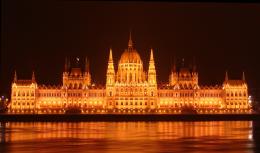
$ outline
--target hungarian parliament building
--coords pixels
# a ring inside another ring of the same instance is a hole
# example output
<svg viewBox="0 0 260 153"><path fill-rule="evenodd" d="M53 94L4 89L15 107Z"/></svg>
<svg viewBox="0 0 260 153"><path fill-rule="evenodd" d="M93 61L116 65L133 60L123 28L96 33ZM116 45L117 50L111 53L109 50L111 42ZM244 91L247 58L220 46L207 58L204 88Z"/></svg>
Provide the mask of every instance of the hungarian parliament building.
<svg viewBox="0 0 260 153"><path fill-rule="evenodd" d="M157 76L153 52L151 48L150 55L149 66L147 71L144 70L143 63L137 50L134 48L130 33L130 36L127 49L125 49L119 61L117 71L115 71L112 50L110 48L106 76L106 85L97 85L91 81L91 74L89 68L89 63L86 58L84 68L81 66L71 66L70 60L66 59L62 79L62 85L52 86L41 85L37 83L34 73L32 74L32 78L28 80L19 80L15 71L13 82L11 86L11 101L8 107L8 113L33 113L37 114L58 113L64 113L75 110L81 113L173 113L193 112L198 113L251 113L251 107L248 96L248 88L243 71L240 80L230 80L227 73L222 75L224 80L222 85L204 86L198 84L198 74L195 63L190 68L183 65L177 67L175 61L169 74L169 79L168 83L162 84L157 84Z"/></svg>

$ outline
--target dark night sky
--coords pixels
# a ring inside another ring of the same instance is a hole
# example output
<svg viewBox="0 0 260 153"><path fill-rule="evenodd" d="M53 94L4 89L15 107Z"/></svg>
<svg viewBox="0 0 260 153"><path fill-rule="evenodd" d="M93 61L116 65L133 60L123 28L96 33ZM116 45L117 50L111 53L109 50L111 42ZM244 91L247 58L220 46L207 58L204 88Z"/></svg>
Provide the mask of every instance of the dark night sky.
<svg viewBox="0 0 260 153"><path fill-rule="evenodd" d="M260 4L232 3L234 4L208 3L144 2L98 2L76 1L65 1L41 2L13 0L2 0L2 21L1 78L0 87L1 93L9 93L14 71L15 69L18 75L18 79L30 79L32 70L35 70L36 78L39 84L61 84L62 74L65 57L74 57L78 56L83 58L87 55L90 60L90 66L93 80L97 83L105 83L105 76L107 65L108 55L110 46L113 50L114 60L116 66L122 53L127 46L130 28L132 31L132 35L135 47L138 51L144 63L145 69L147 69L149 56L151 46L154 50L154 54L159 82L167 82L173 57L184 58L191 61L195 56L198 68L200 84L221 84L224 78L225 70L228 70L230 78L236 79L240 79L244 70L250 88L260 87L260 74L258 65L259 59L258 53L260 49Z"/></svg>

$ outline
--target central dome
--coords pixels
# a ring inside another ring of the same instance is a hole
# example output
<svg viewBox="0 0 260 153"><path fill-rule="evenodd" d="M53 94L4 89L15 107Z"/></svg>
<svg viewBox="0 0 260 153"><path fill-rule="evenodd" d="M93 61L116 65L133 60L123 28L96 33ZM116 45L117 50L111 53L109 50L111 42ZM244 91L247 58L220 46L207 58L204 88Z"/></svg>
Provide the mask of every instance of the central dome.
<svg viewBox="0 0 260 153"><path fill-rule="evenodd" d="M145 81L145 74L143 70L143 64L139 54L138 54L137 50L133 48L133 45L131 37L131 32L128 44L128 48L126 49L125 50L121 56L120 61L119 59L118 70L116 80L119 82L129 83L130 82L141 82Z"/></svg>
<svg viewBox="0 0 260 153"><path fill-rule="evenodd" d="M129 37L128 47L123 53L121 56L119 63L119 64L130 63L141 63L141 60L140 56L137 51L133 48L133 43L131 37L131 32L130 35L130 39Z"/></svg>
<svg viewBox="0 0 260 153"><path fill-rule="evenodd" d="M131 48L129 48L125 50L121 56L119 63L119 64L130 63L141 63L141 59L140 56L137 51Z"/></svg>

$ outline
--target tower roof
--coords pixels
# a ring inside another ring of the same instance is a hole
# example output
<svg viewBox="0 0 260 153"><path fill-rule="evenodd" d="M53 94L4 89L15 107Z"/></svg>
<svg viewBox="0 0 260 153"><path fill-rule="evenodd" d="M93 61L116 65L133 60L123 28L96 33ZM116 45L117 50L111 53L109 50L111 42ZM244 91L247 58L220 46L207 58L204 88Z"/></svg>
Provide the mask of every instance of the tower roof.
<svg viewBox="0 0 260 153"><path fill-rule="evenodd" d="M152 48L151 50L150 57L150 61L154 61L153 50Z"/></svg>
<svg viewBox="0 0 260 153"><path fill-rule="evenodd" d="M132 51L125 50L121 56L119 63L119 64L126 63L140 63L141 61L141 60L140 56L136 50L132 50Z"/></svg>
<svg viewBox="0 0 260 153"><path fill-rule="evenodd" d="M128 49L125 50L121 56L119 63L119 64L122 63L140 63L141 61L140 55L138 53L136 49L133 49L133 45L132 40L131 31L130 33L128 45Z"/></svg>
<svg viewBox="0 0 260 153"><path fill-rule="evenodd" d="M133 44L131 34L131 30L130 32L128 44L128 48L132 48L133 46Z"/></svg>
<svg viewBox="0 0 260 153"><path fill-rule="evenodd" d="M113 62L112 49L110 47L109 58L109 62Z"/></svg>

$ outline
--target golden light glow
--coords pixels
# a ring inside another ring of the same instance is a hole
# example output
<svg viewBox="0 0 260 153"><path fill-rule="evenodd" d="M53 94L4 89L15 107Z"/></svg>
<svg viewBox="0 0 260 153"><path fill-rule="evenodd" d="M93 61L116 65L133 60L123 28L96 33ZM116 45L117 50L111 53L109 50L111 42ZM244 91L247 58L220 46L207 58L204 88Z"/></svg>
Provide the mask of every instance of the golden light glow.
<svg viewBox="0 0 260 153"><path fill-rule="evenodd" d="M30 140L38 140L58 138L60 139L65 138L97 139L105 139L130 140L146 139L155 140L176 139L185 138L220 137L223 139L228 139L232 138L232 140L240 139L244 140L248 139L252 132L251 121L217 121L219 122L214 121L212 122L158 122L154 123L140 122L80 122L76 123L64 122L57 122L53 123L47 122L38 122L34 123L24 122L18 122L2 123L1 127L4 128L1 130L10 129L10 132L5 132L5 137L1 137L0 142L10 142Z"/></svg>
<svg viewBox="0 0 260 153"><path fill-rule="evenodd" d="M119 61L117 71L115 71L112 53L112 49L110 49L106 77L106 85L102 87L91 82L91 76L89 68L89 63L87 59L85 61L85 71L76 67L70 67L70 62L66 60L65 65L65 69L63 73L63 84L60 86L52 86L38 85L35 79L34 72L31 80L18 80L16 73L12 85L11 102L9 106L9 113L63 113L67 110L72 109L78 109L82 113L181 113L185 108L196 110L197 113L251 113L251 107L248 98L248 89L244 74L241 80L229 80L226 72L225 80L222 85L212 86L200 86L198 83L198 73L194 64L191 70L183 66L178 71L175 64L170 72L168 84L157 84L157 77L153 49L151 49L150 54L149 66L146 72L143 67L143 61L134 46L130 35L128 46L123 53Z"/></svg>

